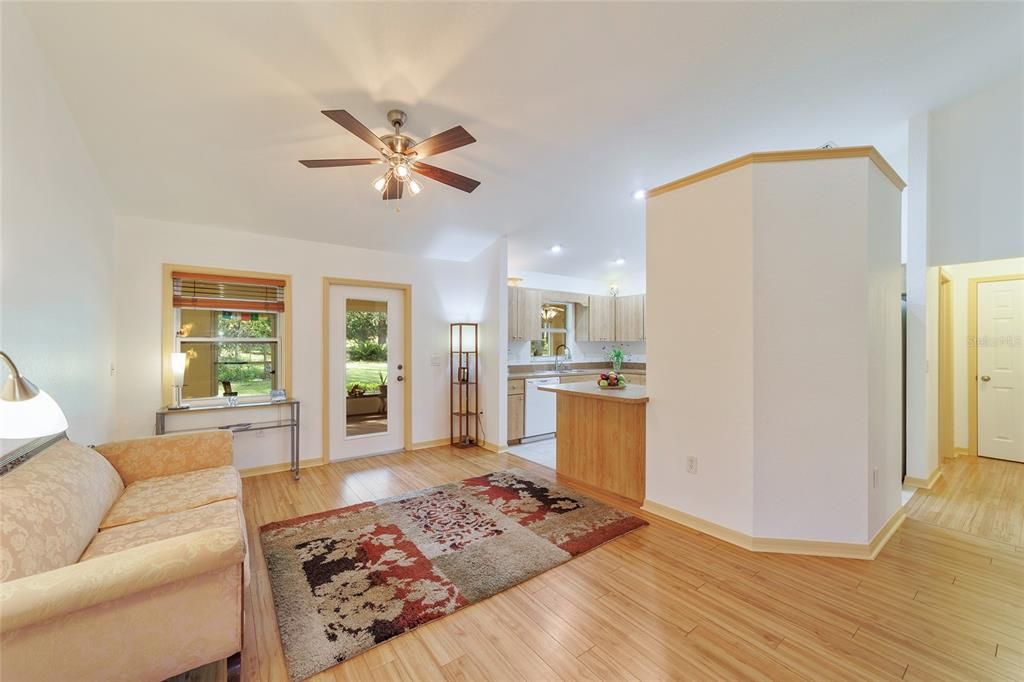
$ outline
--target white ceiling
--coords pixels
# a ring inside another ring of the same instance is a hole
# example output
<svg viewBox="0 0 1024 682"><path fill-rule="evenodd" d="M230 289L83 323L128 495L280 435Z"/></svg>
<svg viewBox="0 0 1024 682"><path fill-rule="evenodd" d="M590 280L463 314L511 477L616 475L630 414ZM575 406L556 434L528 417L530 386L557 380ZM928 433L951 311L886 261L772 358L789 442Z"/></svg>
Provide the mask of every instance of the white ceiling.
<svg viewBox="0 0 1024 682"><path fill-rule="evenodd" d="M907 119L1022 66L1024 6L1019 3L531 4L32 3L24 5L119 213L167 220L224 225L258 232L439 257L469 258L503 233L510 235L510 268L598 279L643 275L642 206L630 194L753 150L813 147L830 140L843 145L875 144L902 170ZM483 181L471 196L428 180L424 193L401 203L401 212L376 198L369 185L377 167L306 170L297 159L367 156L370 148L318 112L343 107L380 134L387 132L385 112L395 106L408 111L407 133L419 139L462 123L479 142L434 158L433 163ZM546 250L555 241L565 247L557 257ZM619 255L628 261L618 269L608 263Z"/></svg>

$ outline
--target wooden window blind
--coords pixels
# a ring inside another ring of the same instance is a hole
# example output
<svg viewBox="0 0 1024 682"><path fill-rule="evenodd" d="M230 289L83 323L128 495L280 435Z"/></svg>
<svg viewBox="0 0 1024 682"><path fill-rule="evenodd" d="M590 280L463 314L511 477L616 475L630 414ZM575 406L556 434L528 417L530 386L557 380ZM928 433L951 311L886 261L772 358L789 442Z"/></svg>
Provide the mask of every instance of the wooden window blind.
<svg viewBox="0 0 1024 682"><path fill-rule="evenodd" d="M182 272L172 272L173 292L173 307L178 308L195 308L251 311L284 312L285 281L272 279Z"/></svg>

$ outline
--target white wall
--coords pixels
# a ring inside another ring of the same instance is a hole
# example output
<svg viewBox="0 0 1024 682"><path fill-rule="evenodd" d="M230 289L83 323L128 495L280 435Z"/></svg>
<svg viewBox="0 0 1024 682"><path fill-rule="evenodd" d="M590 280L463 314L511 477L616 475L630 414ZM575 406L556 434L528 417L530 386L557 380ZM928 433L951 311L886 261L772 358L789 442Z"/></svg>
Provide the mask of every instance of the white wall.
<svg viewBox="0 0 1024 682"><path fill-rule="evenodd" d="M609 295L609 289L608 284L601 281L539 272L509 269L509 276L522 279L520 286L535 289L539 289L571 292L592 295Z"/></svg>
<svg viewBox="0 0 1024 682"><path fill-rule="evenodd" d="M902 340L901 295L903 291L903 269L900 262L904 199L900 190L871 163L869 167L868 190L867 309L868 383L868 538L873 538L885 524L902 506Z"/></svg>
<svg viewBox="0 0 1024 682"><path fill-rule="evenodd" d="M646 211L647 316L647 388L650 399L647 409L647 499L749 535L753 534L753 242L752 168L748 166L647 200ZM686 474L686 457L698 456L698 475Z"/></svg>
<svg viewBox="0 0 1024 682"><path fill-rule="evenodd" d="M327 276L411 283L413 304L412 435L414 443L446 438L449 433L448 373L449 323L457 321L484 321L480 350L487 374L482 389L488 437L502 434L500 400L505 394L500 359L497 368L488 360L504 356L502 320L485 320L485 310L504 294L504 244L493 246L471 262L442 261L235 231L212 226L182 224L123 217L117 219L118 346L117 433L120 438L152 434L154 410L161 405L161 275L162 263L254 270L292 275L293 393L302 403L301 458L312 459L321 457L321 369L322 277ZM254 434L242 434L236 442L236 467L245 468L288 461L285 434L272 432L259 441Z"/></svg>
<svg viewBox="0 0 1024 682"><path fill-rule="evenodd" d="M937 378L938 340L938 266L1024 256L1024 71L1019 71L942 107L911 117L908 141L908 218L906 288L908 299L907 366L907 475L927 479L939 465L937 439L938 423ZM956 443L966 443L966 435L957 436Z"/></svg>
<svg viewBox="0 0 1024 682"><path fill-rule="evenodd" d="M968 375L968 283L971 278L1016 274L1024 274L1024 258L1007 259L945 266L941 269L951 278L953 318L952 323L953 334L954 436L954 447L968 449L968 395L974 383Z"/></svg>
<svg viewBox="0 0 1024 682"><path fill-rule="evenodd" d="M935 382L936 374L928 374L929 360L937 359L928 341L935 331L934 320L929 320L929 311L934 309L928 303L928 168L928 145L929 115L925 113L910 119L908 139L909 153L907 183L907 243L905 280L905 290L907 297L906 368L907 415L906 420L907 476L927 480L938 465L938 451L930 445L929 434L937 429L933 416L937 414L936 395L928 390L929 381ZM929 335L930 324L933 328Z"/></svg>
<svg viewBox="0 0 1024 682"><path fill-rule="evenodd" d="M501 238L474 258L469 264L476 270L472 280L481 283L485 295L474 319L461 321L479 321L480 367L482 384L480 397L483 416L481 422L482 429L481 438L500 447L507 446L507 391L503 388L499 390L484 390L492 387L505 387L507 383L508 323L507 269L508 253L507 239Z"/></svg>
<svg viewBox="0 0 1024 682"><path fill-rule="evenodd" d="M755 455L754 460L755 534L764 537L818 539L861 543L867 532L866 501L868 370L869 319L865 275L868 247L867 182L855 183L853 165L865 170L870 161L863 159L754 165L754 271ZM800 500L800 504L783 504L782 500Z"/></svg>
<svg viewBox="0 0 1024 682"><path fill-rule="evenodd" d="M930 112L928 167L928 221L929 265L940 265L1024 256L1024 71L1019 71L947 106Z"/></svg>
<svg viewBox="0 0 1024 682"><path fill-rule="evenodd" d="M69 420L69 437L85 444L109 440L113 430L114 379L111 375L115 349L113 298L114 232L112 209L105 190L58 87L36 43L32 30L17 4L2 3L2 191L0 279L0 347L14 359L22 373L54 397ZM16 443L0 443L0 450L7 451Z"/></svg>
<svg viewBox="0 0 1024 682"><path fill-rule="evenodd" d="M900 506L900 209L901 193L866 157L750 165L650 199L647 204L648 440L648 499L754 537L866 544ZM685 474L685 457L699 456L698 475ZM872 486L872 470L878 468L878 487Z"/></svg>

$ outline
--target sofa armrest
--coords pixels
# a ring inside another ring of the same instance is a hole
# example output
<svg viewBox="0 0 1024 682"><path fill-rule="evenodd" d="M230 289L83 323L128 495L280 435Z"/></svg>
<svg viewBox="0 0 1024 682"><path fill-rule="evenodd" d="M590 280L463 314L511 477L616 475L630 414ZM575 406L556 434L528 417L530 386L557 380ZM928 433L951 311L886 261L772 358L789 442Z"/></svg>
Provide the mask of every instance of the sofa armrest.
<svg viewBox="0 0 1024 682"><path fill-rule="evenodd" d="M67 614L241 563L245 554L242 532L239 527L223 526L199 531L139 546L0 584L0 635Z"/></svg>
<svg viewBox="0 0 1024 682"><path fill-rule="evenodd" d="M231 466L233 461L233 436L230 431L218 429L171 434L107 443L95 447L114 467L126 486L138 480L222 466Z"/></svg>

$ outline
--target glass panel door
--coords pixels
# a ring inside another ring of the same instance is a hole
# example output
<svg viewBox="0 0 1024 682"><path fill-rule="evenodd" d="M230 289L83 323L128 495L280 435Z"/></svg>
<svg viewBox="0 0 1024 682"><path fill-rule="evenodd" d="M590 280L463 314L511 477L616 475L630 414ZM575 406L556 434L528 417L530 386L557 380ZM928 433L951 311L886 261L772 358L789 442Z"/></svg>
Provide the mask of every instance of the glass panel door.
<svg viewBox="0 0 1024 682"><path fill-rule="evenodd" d="M345 302L345 368L344 377L346 428L346 437L350 438L384 433L388 432L388 301L347 298Z"/></svg>

